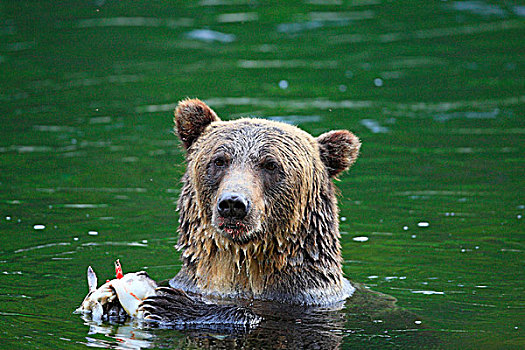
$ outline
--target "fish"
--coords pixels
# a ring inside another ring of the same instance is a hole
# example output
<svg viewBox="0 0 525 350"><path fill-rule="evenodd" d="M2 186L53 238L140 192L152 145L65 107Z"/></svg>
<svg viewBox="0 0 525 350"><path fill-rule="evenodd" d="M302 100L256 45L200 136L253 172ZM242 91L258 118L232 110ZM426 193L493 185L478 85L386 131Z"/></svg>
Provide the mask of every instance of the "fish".
<svg viewBox="0 0 525 350"><path fill-rule="evenodd" d="M144 271L123 274L122 267L119 260L115 261L115 272L116 278L107 281L98 288L98 278L90 265L87 270L88 293L80 305L75 311L75 313L90 314L94 321L99 321L106 320L114 316L128 316L139 319L143 318L143 311L140 307L142 303L146 298L157 295L156 289L158 287L155 281Z"/></svg>

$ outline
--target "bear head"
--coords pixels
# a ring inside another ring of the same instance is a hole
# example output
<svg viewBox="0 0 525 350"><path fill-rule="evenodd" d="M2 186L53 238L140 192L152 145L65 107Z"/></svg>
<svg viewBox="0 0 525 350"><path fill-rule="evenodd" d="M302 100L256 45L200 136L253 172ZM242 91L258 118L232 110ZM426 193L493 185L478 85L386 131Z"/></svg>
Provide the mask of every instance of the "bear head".
<svg viewBox="0 0 525 350"><path fill-rule="evenodd" d="M216 232L234 243L242 244L255 240L271 239L268 235L277 234L282 241L299 230L299 225L304 225L310 218L303 217L311 206L313 210L326 211L316 206L323 187L331 187L331 180L355 162L361 144L355 135L346 130L330 131L316 138L294 126L278 122L261 119L241 119L230 121L221 121L215 112L199 99L188 99L180 102L175 111L176 131L187 153L187 174L183 181L191 186L189 195L194 199L195 213L204 224L213 228ZM186 204L179 204L179 209L189 209ZM329 190L323 194L329 195Z"/></svg>

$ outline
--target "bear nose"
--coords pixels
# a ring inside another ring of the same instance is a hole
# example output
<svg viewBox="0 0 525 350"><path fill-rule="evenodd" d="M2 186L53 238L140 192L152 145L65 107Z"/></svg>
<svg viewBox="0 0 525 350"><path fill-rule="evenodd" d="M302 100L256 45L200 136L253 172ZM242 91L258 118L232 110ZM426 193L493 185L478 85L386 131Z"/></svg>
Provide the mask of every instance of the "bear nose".
<svg viewBox="0 0 525 350"><path fill-rule="evenodd" d="M249 208L249 204L246 198L242 194L234 193L225 193L220 196L217 205L218 211L221 216L225 218L242 219L247 215Z"/></svg>

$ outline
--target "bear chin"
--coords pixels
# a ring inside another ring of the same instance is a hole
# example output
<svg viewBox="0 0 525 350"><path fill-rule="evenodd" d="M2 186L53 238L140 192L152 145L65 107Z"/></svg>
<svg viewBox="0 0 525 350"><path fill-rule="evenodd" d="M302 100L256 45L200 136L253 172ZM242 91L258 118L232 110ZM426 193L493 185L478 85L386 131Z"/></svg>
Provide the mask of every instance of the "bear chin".
<svg viewBox="0 0 525 350"><path fill-rule="evenodd" d="M258 236L252 225L247 224L240 220L232 220L224 218L220 216L216 216L213 221L212 225L217 232L234 243L243 244L248 243L253 240L257 239Z"/></svg>

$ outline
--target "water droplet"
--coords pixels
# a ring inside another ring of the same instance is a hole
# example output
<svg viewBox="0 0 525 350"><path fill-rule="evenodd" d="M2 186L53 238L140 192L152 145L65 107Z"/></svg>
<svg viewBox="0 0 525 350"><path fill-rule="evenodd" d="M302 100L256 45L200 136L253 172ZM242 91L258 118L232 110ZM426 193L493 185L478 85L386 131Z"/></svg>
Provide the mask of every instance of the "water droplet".
<svg viewBox="0 0 525 350"><path fill-rule="evenodd" d="M9 221L11 220L11 217L10 216L6 216L6 220Z"/></svg>
<svg viewBox="0 0 525 350"><path fill-rule="evenodd" d="M148 242L149 241L145 239L141 241L142 243L147 244Z"/></svg>
<svg viewBox="0 0 525 350"><path fill-rule="evenodd" d="M89 230L88 235L92 235L93 236L98 235L98 232L96 231L90 231Z"/></svg>
<svg viewBox="0 0 525 350"><path fill-rule="evenodd" d="M339 219L343 222L344 222L348 219L346 217L342 217Z"/></svg>
<svg viewBox="0 0 525 350"><path fill-rule="evenodd" d="M518 214L517 217L517 219L522 219L522 215L520 214Z"/></svg>
<svg viewBox="0 0 525 350"><path fill-rule="evenodd" d="M403 230L407 231L409 227L407 226L403 226Z"/></svg>
<svg viewBox="0 0 525 350"><path fill-rule="evenodd" d="M80 239L78 237L74 237L73 239L74 241L78 241Z"/></svg>
<svg viewBox="0 0 525 350"><path fill-rule="evenodd" d="M345 92L347 90L347 86L343 84L341 86L340 84L338 88L340 92Z"/></svg>
<svg viewBox="0 0 525 350"><path fill-rule="evenodd" d="M411 238L416 238L417 236L416 235L412 235Z"/></svg>
<svg viewBox="0 0 525 350"><path fill-rule="evenodd" d="M356 237L353 237L353 241L360 242L365 242L369 240L369 238L364 236L360 236Z"/></svg>
<svg viewBox="0 0 525 350"><path fill-rule="evenodd" d="M287 89L289 85L288 81L286 80L280 80L278 84L281 89Z"/></svg>
<svg viewBox="0 0 525 350"><path fill-rule="evenodd" d="M420 222L416 225L419 227L429 227L429 223L427 222Z"/></svg>
<svg viewBox="0 0 525 350"><path fill-rule="evenodd" d="M374 84L376 87L380 87L383 86L383 80L381 78L378 78L374 79Z"/></svg>
<svg viewBox="0 0 525 350"><path fill-rule="evenodd" d="M419 325L420 324L423 322L419 320L415 320L417 321L414 321L414 323Z"/></svg>
<svg viewBox="0 0 525 350"><path fill-rule="evenodd" d="M32 227L36 230L41 230L45 229L45 225L37 224Z"/></svg>

